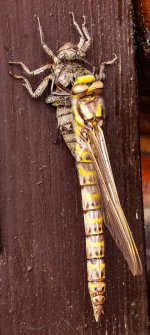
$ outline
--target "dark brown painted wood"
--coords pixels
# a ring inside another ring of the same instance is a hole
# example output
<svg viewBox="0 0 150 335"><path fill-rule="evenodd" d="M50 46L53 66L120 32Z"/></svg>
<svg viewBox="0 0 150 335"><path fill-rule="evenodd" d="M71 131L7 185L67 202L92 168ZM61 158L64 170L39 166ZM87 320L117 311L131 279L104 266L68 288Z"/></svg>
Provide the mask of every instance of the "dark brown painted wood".
<svg viewBox="0 0 150 335"><path fill-rule="evenodd" d="M138 115L136 100L136 80L133 43L132 10L131 1L116 0L112 1L78 1L30 0L1 0L1 78L0 83L1 101L0 124L0 214L1 236L0 275L1 310L0 335L52 335L94 335L99 334L116 335L143 335L148 334L144 236L143 231L143 218L139 148ZM92 44L87 59L97 65L102 60L112 59L113 52L117 54L119 62L108 69L105 91L105 98L108 117L105 127L105 133L115 178L120 198L142 258L144 270L142 277L133 278L121 254L106 230L107 254L107 298L105 314L97 325L94 320L87 288L84 232L80 193L74 161L58 133L54 109L44 103L44 97L35 102L18 82L9 77L8 60L23 60L32 70L49 61L41 48L35 14L40 16L46 41L55 52L66 41L77 41L78 37L68 13L73 10L80 23L82 13L88 16L88 26L93 37Z"/></svg>
<svg viewBox="0 0 150 335"><path fill-rule="evenodd" d="M138 25L138 32L139 37L138 39L141 46L147 56L150 55L150 0L134 0L136 8L136 17Z"/></svg>
<svg viewBox="0 0 150 335"><path fill-rule="evenodd" d="M150 96L150 42L150 0L133 0L134 8L134 15L135 35L134 33L136 44L136 60L137 64L138 84L138 89L140 97L141 95L146 97Z"/></svg>

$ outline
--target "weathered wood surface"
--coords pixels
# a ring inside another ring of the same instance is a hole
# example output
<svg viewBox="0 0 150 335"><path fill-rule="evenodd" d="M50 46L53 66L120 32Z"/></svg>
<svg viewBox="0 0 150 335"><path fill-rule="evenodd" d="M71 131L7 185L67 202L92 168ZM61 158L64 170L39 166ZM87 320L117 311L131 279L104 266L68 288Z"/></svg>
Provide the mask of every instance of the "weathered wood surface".
<svg viewBox="0 0 150 335"><path fill-rule="evenodd" d="M134 3L135 3L136 15L137 22L138 36L137 34L138 41L145 53L145 57L146 55L148 57L150 54L150 0L135 0Z"/></svg>
<svg viewBox="0 0 150 335"><path fill-rule="evenodd" d="M57 2L53 0L37 1L22 0L16 1L1 0L1 79L0 83L1 97L0 128L0 215L1 233L0 280L1 303L0 308L1 314L0 335L35 335L60 335L97 334L120 335L129 334L143 335L148 334L144 239L139 150L138 115L136 100L136 80L134 58L131 1L116 0L112 1L67 1ZM107 231L106 235L107 245L106 249L107 259L107 299L105 313L98 324L95 323L87 288L84 232L80 193L74 161L58 133L54 108L46 105L43 97L37 101L32 100L21 84L8 76L8 60L23 60L32 70L49 61L41 48L35 14L40 16L46 41L55 52L66 41L77 41L78 37L68 13L73 10L80 23L82 13L88 16L88 26L93 37L91 48L87 59L97 65L102 60L111 59L113 53L118 54L119 62L108 69L105 91L105 98L108 117L105 127L105 133L115 178L120 198L142 258L144 268L143 277L133 278L121 254Z"/></svg>
<svg viewBox="0 0 150 335"><path fill-rule="evenodd" d="M142 96L149 97L150 95L150 0L135 0L134 2L133 0L134 6L134 13L135 33L137 62L138 86L138 89L139 95L142 99ZM145 107L144 102L143 100L143 104L142 109L146 108ZM150 107L149 105L149 109L150 111Z"/></svg>

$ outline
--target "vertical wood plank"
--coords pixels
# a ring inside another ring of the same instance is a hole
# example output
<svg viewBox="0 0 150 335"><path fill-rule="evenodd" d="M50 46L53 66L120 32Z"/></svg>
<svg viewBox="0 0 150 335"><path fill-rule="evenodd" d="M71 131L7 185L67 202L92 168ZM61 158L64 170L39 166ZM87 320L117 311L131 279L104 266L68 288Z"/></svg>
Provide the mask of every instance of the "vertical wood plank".
<svg viewBox="0 0 150 335"><path fill-rule="evenodd" d="M139 148L138 115L136 100L136 75L134 59L132 16L132 3L121 0L105 1L83 1L79 4L76 0L57 2L53 0L37 1L22 0L18 1L2 0L1 21L1 75L0 88L1 92L0 135L0 209L1 243L0 269L1 313L0 334L44 335L55 334L63 335L130 334L135 335L148 334L144 235ZM40 16L46 42L55 52L67 41L77 42L78 36L73 26L69 14L73 10L77 19L81 23L81 15L85 14L88 19L88 26L93 39L87 59L98 66L99 62L111 59L114 52L118 57L118 64L108 69L105 90L105 100L108 118L105 127L105 134L115 179L120 198L142 258L144 270L142 277L133 278L121 254L106 230L107 282L107 298L105 314L97 325L94 320L87 288L84 232L80 193L74 161L58 133L54 109L44 103L44 97L34 102L19 83L12 80L8 74L9 69L8 60L23 60L32 70L49 61L41 48L35 15Z"/></svg>

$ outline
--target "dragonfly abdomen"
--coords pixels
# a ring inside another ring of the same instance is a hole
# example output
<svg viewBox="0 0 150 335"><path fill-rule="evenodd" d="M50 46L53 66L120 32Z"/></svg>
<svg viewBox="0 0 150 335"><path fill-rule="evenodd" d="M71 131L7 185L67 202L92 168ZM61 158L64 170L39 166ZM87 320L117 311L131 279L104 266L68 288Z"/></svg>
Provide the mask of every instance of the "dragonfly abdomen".
<svg viewBox="0 0 150 335"><path fill-rule="evenodd" d="M81 190L85 229L86 243L87 268L88 276L88 287L93 308L96 321L98 321L99 316L103 313L103 304L105 300L105 271L104 248L103 216L101 198L100 191L97 184L96 171L90 159L90 155L87 151L83 150L83 146L77 143L76 148L77 165Z"/></svg>
<svg viewBox="0 0 150 335"><path fill-rule="evenodd" d="M60 129L64 139L67 145L71 151L72 155L76 158L80 184L81 188L82 202L85 229L86 243L87 268L88 278L88 288L91 300L96 321L98 321L99 317L103 312L103 306L105 299L105 271L104 248L103 216L101 197L99 188L97 184L97 173L92 163L91 159L90 154L85 146L85 143L81 140L77 138L75 134L77 129L74 129L74 123L72 110L69 106L67 107L59 106L57 109L57 115L58 125Z"/></svg>

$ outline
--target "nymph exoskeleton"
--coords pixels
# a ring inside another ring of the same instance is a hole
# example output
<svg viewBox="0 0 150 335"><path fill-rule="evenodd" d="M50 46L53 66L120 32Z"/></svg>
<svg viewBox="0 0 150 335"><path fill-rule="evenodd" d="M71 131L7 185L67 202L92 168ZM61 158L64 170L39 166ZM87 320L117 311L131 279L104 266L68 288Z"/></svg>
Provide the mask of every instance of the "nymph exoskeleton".
<svg viewBox="0 0 150 335"><path fill-rule="evenodd" d="M59 49L58 55L56 57L45 43L39 19L38 20L41 42L42 46L53 62L42 67L34 71L30 71L22 62L9 62L20 66L29 75L36 75L50 68L50 74L46 76L38 87L34 93L27 78L23 76L14 75L10 72L12 76L23 81L23 84L33 98L37 98L42 95L51 80L51 95L47 97L46 102L51 104L57 107L57 113L58 125L66 143L76 160L77 167L81 189L86 241L87 266L88 278L88 286L95 317L97 322L103 311L103 306L105 299L105 259L103 222L106 224L111 234L126 260L133 275L138 275L142 273L142 267L139 255L131 232L121 206L115 184L106 147L102 129L104 114L104 106L102 96L105 65L114 64L116 57L112 60L101 64L98 74L94 74L93 71L88 69L89 64L82 59L85 55L90 45L91 39L85 24L85 16L81 29L75 20L72 12L73 22L80 35L80 39L78 45L67 43Z"/></svg>

